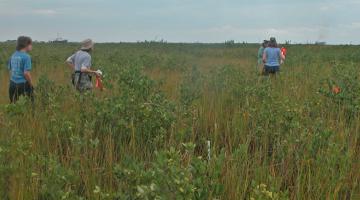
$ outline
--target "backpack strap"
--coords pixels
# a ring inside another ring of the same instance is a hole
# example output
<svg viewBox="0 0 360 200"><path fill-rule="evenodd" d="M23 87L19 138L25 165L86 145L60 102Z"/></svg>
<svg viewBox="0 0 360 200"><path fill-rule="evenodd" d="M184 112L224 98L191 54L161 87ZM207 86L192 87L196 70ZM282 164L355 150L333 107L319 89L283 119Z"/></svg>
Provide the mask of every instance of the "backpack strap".
<svg viewBox="0 0 360 200"><path fill-rule="evenodd" d="M75 71L75 75L78 74L79 74L79 76L78 80L75 84L75 86L77 89L80 84L82 76L83 73L80 71Z"/></svg>

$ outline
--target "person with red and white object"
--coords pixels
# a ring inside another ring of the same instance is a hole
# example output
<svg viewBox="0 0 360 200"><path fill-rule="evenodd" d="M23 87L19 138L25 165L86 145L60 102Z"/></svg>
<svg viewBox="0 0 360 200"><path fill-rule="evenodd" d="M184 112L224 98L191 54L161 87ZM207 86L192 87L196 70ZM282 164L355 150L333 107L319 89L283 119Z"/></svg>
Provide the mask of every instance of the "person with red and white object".
<svg viewBox="0 0 360 200"><path fill-rule="evenodd" d="M282 54L285 59L287 54L287 49L284 47L282 47L281 50L281 54ZM282 60L281 59L281 64L283 64L285 60L286 59Z"/></svg>
<svg viewBox="0 0 360 200"><path fill-rule="evenodd" d="M101 70L97 70L97 74L99 75L96 75L96 81L95 88L97 88L101 90L102 91L104 89L101 77L103 73L102 72Z"/></svg>
<svg viewBox="0 0 360 200"><path fill-rule="evenodd" d="M285 57L278 46L276 39L273 36L270 40L269 44L267 48L265 48L263 56L263 61L265 64L265 70L264 75L275 74L279 72L280 70L280 65L285 61Z"/></svg>
<svg viewBox="0 0 360 200"><path fill-rule="evenodd" d="M90 68L92 68L92 64L91 53L93 51L94 45L93 41L91 39L87 39L82 42L82 45L79 51L78 51L67 59L66 62L74 71L73 76L73 81L72 79L73 84L78 91L83 92L91 90L93 88L92 79L93 74L97 77L101 77L102 75L101 71L95 71Z"/></svg>
<svg viewBox="0 0 360 200"><path fill-rule="evenodd" d="M282 53L285 58L287 54L287 49L284 47L281 48L281 53Z"/></svg>

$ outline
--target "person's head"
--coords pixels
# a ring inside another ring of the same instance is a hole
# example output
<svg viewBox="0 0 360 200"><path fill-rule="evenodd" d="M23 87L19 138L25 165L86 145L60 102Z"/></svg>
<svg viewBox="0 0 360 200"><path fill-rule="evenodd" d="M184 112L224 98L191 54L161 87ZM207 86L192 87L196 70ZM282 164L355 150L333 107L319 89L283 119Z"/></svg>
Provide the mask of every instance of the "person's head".
<svg viewBox="0 0 360 200"><path fill-rule="evenodd" d="M93 50L94 46L94 44L92 40L91 39L87 39L83 41L82 40L82 44L80 49L83 51L85 51L89 52Z"/></svg>
<svg viewBox="0 0 360 200"><path fill-rule="evenodd" d="M271 37L269 43L269 47L276 48L278 46L277 43L276 38L275 37Z"/></svg>
<svg viewBox="0 0 360 200"><path fill-rule="evenodd" d="M28 52L32 50L32 39L30 37L24 36L20 36L19 38L18 36L16 50L19 51L23 51Z"/></svg>
<svg viewBox="0 0 360 200"><path fill-rule="evenodd" d="M269 47L268 46L269 41L268 40L264 40L262 44L262 47L267 48L265 47Z"/></svg>

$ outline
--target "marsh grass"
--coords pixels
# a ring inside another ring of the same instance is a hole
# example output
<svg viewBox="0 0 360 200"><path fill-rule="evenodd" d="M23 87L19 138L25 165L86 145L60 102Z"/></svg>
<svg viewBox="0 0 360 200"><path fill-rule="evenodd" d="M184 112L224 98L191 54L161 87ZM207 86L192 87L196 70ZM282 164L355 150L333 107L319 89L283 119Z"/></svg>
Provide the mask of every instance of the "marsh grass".
<svg viewBox="0 0 360 200"><path fill-rule="evenodd" d="M102 66L106 76L104 80L107 90L79 96L70 86L70 72L63 62L76 48L76 44L59 45L49 44L35 44L32 54L36 84L36 101L33 107L25 98L15 105L9 105L7 96L8 76L4 60L11 54L14 44L2 43L0 79L1 104L0 117L0 199L7 199L333 199L357 199L359 195L359 155L360 151L359 132L359 58L360 52L356 46L290 46L288 59L277 77L259 77L256 67L256 45L242 45L163 44L155 43L123 44L97 44L93 57L95 66ZM331 84L340 84L343 90L339 96L331 93ZM211 161L207 160L206 140L211 140Z"/></svg>

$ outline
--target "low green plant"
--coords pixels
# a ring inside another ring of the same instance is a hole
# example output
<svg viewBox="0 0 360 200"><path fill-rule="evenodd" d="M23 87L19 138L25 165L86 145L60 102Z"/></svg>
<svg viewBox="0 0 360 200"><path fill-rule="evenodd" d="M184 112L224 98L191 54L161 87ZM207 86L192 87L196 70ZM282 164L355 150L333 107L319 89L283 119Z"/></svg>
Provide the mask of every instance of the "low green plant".
<svg viewBox="0 0 360 200"><path fill-rule="evenodd" d="M115 173L118 179L119 185L119 190L116 195L116 199L191 199L215 199L219 198L223 191L223 186L219 181L220 179L221 169L213 170L211 168L211 163L209 163L201 157L195 156L194 151L195 145L191 144L184 144L185 150L183 153L173 148L167 151L156 152L154 161L148 164L129 160L121 166L120 165L115 168ZM221 163L223 159L219 159L217 162Z"/></svg>

